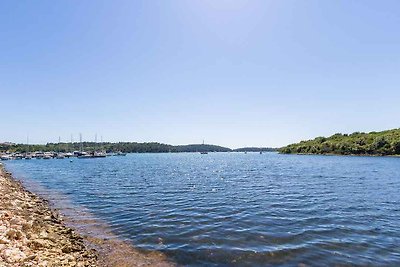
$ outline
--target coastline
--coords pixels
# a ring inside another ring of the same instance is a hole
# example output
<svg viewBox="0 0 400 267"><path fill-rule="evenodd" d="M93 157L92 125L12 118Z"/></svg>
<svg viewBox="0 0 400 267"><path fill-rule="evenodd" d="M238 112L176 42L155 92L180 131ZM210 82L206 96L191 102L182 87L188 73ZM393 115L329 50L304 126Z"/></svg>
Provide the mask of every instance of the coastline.
<svg viewBox="0 0 400 267"><path fill-rule="evenodd" d="M388 155L370 154L345 154L327 153L284 153L278 152L278 154L285 155L300 155L311 156L309 155L318 156L342 156L361 157L388 157L399 158L400 156L400 155Z"/></svg>
<svg viewBox="0 0 400 267"><path fill-rule="evenodd" d="M3 166L0 166L0 249L0 266L77 266L81 267L88 266L98 266L98 255L96 251L85 246L83 238L77 234L74 230L64 225L58 214L49 208L47 201L26 190L21 183L14 180L10 173L6 172Z"/></svg>
<svg viewBox="0 0 400 267"><path fill-rule="evenodd" d="M73 266L82 267L89 266L93 267L140 266L175 266L175 264L169 261L165 255L156 251L141 251L126 242L116 239L106 239L85 233L77 231L72 222L74 218L65 218L51 208L48 201L29 191L6 170L0 162L0 266L10 267L15 266Z"/></svg>

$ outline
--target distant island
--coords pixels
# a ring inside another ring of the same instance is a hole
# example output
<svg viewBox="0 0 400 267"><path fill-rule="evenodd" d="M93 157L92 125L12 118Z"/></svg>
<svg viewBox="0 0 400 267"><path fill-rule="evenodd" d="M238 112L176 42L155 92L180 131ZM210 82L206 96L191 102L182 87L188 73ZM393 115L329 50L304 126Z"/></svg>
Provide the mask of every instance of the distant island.
<svg viewBox="0 0 400 267"><path fill-rule="evenodd" d="M344 134L338 133L328 137L318 137L312 140L302 141L279 149L279 152L285 154L326 154L349 155L400 155L400 129L394 129L385 131L365 133L361 132L355 132L351 134Z"/></svg>
<svg viewBox="0 0 400 267"><path fill-rule="evenodd" d="M100 143L92 142L77 142L73 143L48 143L44 145L40 145L36 144L32 145L8 143L0 143L0 152L11 152L24 153L32 151L38 151L47 152L54 151L63 153L77 151L81 150L86 151L92 151L103 150L107 152L116 152L118 151L126 153L165 153L172 152L170 153L187 152L259 152L276 151L279 149L273 148L259 148L255 147L232 149L216 145L206 144L177 145L177 146L153 142L142 143L134 142L120 142L116 143L104 142Z"/></svg>

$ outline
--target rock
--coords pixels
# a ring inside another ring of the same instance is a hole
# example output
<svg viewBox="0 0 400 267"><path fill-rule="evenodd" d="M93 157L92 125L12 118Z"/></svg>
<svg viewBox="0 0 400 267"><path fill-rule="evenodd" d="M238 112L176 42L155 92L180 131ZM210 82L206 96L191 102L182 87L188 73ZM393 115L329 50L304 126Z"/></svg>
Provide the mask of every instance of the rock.
<svg viewBox="0 0 400 267"><path fill-rule="evenodd" d="M28 246L32 249L36 250L44 247L47 247L47 245L44 240L38 239L34 239L36 240L33 240L29 242L28 241Z"/></svg>
<svg viewBox="0 0 400 267"><path fill-rule="evenodd" d="M1 239L0 237L0 244L8 244L9 242L9 241L2 237Z"/></svg>
<svg viewBox="0 0 400 267"><path fill-rule="evenodd" d="M3 257L10 263L14 263L19 262L26 257L25 253L21 252L19 249L15 248L7 248L9 249L5 249L3 253Z"/></svg>
<svg viewBox="0 0 400 267"><path fill-rule="evenodd" d="M30 255L25 258L24 261L29 261L33 260L37 257L34 253L33 255Z"/></svg>
<svg viewBox="0 0 400 267"><path fill-rule="evenodd" d="M83 249L78 245L67 245L63 247L62 250L63 253L69 253L79 251Z"/></svg>
<svg viewBox="0 0 400 267"><path fill-rule="evenodd" d="M81 261L85 264L81 266L98 266L97 261L96 253L85 248L82 237L77 234L70 228L65 226L61 221L60 217L50 209L46 201L25 190L19 182L14 181L10 174L6 174L0 166L0 266L5 267L22 266L27 267L32 266L44 266L48 267L53 266L78 266Z"/></svg>
<svg viewBox="0 0 400 267"><path fill-rule="evenodd" d="M8 230L6 234L6 237L8 237L8 239L13 240L17 240L21 239L22 235L22 233L21 232L17 230L11 229L12 230Z"/></svg>

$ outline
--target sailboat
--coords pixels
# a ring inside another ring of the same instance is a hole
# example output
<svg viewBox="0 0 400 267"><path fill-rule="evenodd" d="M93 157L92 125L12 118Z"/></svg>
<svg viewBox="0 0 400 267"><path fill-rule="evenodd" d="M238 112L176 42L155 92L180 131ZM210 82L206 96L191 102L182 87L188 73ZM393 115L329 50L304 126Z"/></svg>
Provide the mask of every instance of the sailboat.
<svg viewBox="0 0 400 267"><path fill-rule="evenodd" d="M25 154L25 157L23 157L27 160L31 160L32 158L31 153L30 155L29 142L29 134L27 137L27 150Z"/></svg>
<svg viewBox="0 0 400 267"><path fill-rule="evenodd" d="M89 153L83 152L82 139L82 135L80 135L81 149L80 155L78 155L78 158L82 159L93 158L104 158L108 155L104 152L94 151ZM95 136L95 144L97 144L97 133Z"/></svg>
<svg viewBox="0 0 400 267"><path fill-rule="evenodd" d="M67 152L68 153L64 153L64 156L67 158L73 157L74 155L74 153L72 152ZM70 147L71 151L75 150L74 149L73 144L73 136L71 133L71 140Z"/></svg>
<svg viewBox="0 0 400 267"><path fill-rule="evenodd" d="M59 137L58 148L59 151L58 152L56 156L57 159L64 159L65 157L64 153L60 152L61 137Z"/></svg>
<svg viewBox="0 0 400 267"><path fill-rule="evenodd" d="M208 154L208 152L206 151L201 151L200 154ZM204 148L205 145L204 141L204 139L202 144Z"/></svg>

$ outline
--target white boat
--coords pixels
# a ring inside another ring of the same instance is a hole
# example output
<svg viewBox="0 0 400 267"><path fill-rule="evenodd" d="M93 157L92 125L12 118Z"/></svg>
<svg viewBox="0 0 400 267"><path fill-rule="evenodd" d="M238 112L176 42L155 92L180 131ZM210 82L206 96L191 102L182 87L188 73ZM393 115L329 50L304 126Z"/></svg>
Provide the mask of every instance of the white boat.
<svg viewBox="0 0 400 267"><path fill-rule="evenodd" d="M115 153L114 152L113 156L126 156L127 154L128 153L124 153L120 151Z"/></svg>
<svg viewBox="0 0 400 267"><path fill-rule="evenodd" d="M104 158L108 155L106 153L102 152L93 152L89 153L83 152L82 154L77 157L81 159L96 158Z"/></svg>
<svg viewBox="0 0 400 267"><path fill-rule="evenodd" d="M11 160L12 158L13 157L6 155L4 155L0 157L0 159L5 161L6 160Z"/></svg>
<svg viewBox="0 0 400 267"><path fill-rule="evenodd" d="M43 159L51 159L55 157L55 154L52 152L44 152L43 157Z"/></svg>
<svg viewBox="0 0 400 267"><path fill-rule="evenodd" d="M62 153L58 153L60 154L57 154L56 158L59 159L64 159L65 157L66 156Z"/></svg>
<svg viewBox="0 0 400 267"><path fill-rule="evenodd" d="M108 155L104 152L94 152L93 155L93 157L98 158L104 158Z"/></svg>

